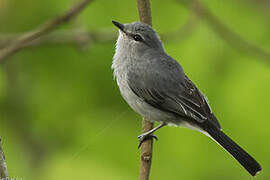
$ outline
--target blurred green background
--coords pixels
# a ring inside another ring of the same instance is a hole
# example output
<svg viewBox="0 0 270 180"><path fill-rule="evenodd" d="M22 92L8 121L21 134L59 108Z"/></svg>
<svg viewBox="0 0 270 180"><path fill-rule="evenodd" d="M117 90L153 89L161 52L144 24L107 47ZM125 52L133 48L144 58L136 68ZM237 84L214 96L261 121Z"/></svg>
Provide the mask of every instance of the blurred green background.
<svg viewBox="0 0 270 180"><path fill-rule="evenodd" d="M117 180L138 179L139 169L139 154L137 137L141 132L141 118L130 109L121 97L112 75L111 64L116 41L96 42L90 40L87 44L79 45L75 43L48 43L27 48L8 59L0 68L0 134L3 138L3 144L10 176L29 180L90 179L104 179ZM234 42L227 41L208 23L199 17L194 18L192 10L174 0L167 1L155 0L152 5L153 26L159 34L173 34L173 38L164 38L164 45L167 52L181 63L188 75L208 97L211 105L225 132L237 142L261 163L263 170L257 177L258 180L270 180L270 133L269 129L270 85L269 61L243 50L236 48ZM168 179L172 180L183 179L191 180L238 179L252 179L248 173L225 151L207 137L197 132L185 128L166 127L156 133L160 140L154 143L154 152L151 179L158 180ZM248 0L205 0L201 1L219 20L223 24L242 36L246 40L270 52L270 1ZM12 34L27 32L66 10L76 0L0 0L0 31L2 37ZM96 0L74 21L61 27L58 31L82 28L88 31L117 33L110 20L126 23L138 20L136 0Z"/></svg>

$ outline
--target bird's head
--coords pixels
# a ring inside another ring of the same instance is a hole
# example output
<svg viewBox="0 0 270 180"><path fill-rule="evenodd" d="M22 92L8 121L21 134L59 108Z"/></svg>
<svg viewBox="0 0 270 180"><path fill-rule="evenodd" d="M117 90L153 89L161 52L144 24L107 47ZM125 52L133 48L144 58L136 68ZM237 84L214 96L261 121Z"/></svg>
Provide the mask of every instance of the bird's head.
<svg viewBox="0 0 270 180"><path fill-rule="evenodd" d="M119 37L117 41L117 45L121 46L121 48L129 48L129 49L142 51L152 48L150 49L162 50L163 52L163 46L161 41L158 35L152 28L152 27L147 24L139 22L135 22L128 24L122 24L116 21L112 21L112 22L119 30Z"/></svg>

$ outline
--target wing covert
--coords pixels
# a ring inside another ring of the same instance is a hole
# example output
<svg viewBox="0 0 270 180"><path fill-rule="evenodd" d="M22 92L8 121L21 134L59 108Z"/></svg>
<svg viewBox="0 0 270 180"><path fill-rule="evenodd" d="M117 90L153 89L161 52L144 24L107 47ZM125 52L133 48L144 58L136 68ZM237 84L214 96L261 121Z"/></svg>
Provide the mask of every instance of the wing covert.
<svg viewBox="0 0 270 180"><path fill-rule="evenodd" d="M147 103L156 108L160 110L174 114L174 115L184 117L188 119L192 119L200 123L204 122L205 120L209 120L219 127L220 127L218 122L215 118L211 118L214 116L208 103L205 97L197 88L192 82L184 73L180 65L169 66L174 69L165 70L169 68L162 67L164 63L158 66L154 67L150 66L142 71L130 71L128 74L128 84L130 88L135 94L141 98ZM135 73L137 72L144 72L142 73Z"/></svg>

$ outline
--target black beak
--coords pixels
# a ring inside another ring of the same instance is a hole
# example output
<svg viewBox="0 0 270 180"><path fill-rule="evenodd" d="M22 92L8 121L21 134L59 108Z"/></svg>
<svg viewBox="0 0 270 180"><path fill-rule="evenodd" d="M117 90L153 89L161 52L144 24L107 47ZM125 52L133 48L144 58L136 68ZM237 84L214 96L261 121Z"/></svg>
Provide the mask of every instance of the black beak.
<svg viewBox="0 0 270 180"><path fill-rule="evenodd" d="M112 20L112 23L118 28L122 31L124 32L124 25L116 21Z"/></svg>

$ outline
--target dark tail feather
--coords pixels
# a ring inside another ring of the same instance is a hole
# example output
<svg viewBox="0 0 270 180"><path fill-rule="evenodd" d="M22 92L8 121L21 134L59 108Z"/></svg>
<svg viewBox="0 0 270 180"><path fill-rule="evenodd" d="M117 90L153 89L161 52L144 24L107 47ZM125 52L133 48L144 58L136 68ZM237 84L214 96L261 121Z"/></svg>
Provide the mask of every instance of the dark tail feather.
<svg viewBox="0 0 270 180"><path fill-rule="evenodd" d="M258 162L245 151L232 140L225 134L220 130L211 124L210 127L208 124L207 127L205 129L214 140L219 144L233 156L252 176L255 176L257 173L258 172L262 170L262 169Z"/></svg>

